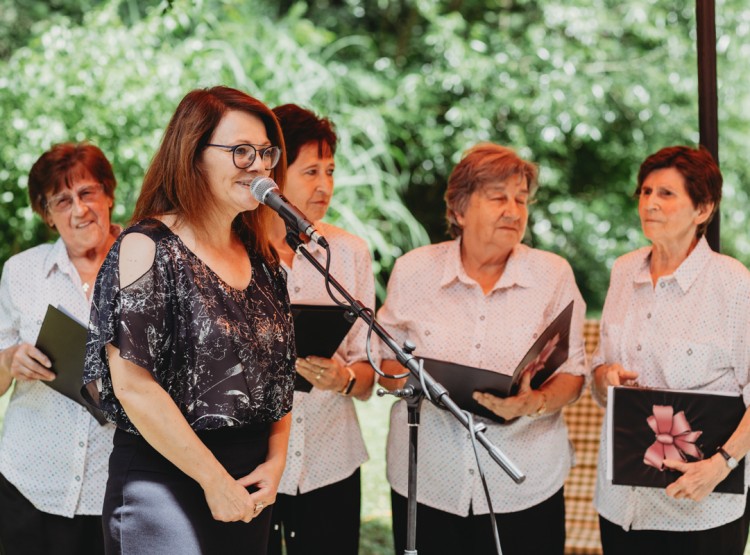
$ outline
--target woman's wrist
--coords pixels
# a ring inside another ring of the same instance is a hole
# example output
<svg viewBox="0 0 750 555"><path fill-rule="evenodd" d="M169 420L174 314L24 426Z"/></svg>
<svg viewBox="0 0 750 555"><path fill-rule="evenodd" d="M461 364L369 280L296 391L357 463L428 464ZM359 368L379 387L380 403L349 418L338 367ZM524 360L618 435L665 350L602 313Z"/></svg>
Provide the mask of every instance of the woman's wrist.
<svg viewBox="0 0 750 555"><path fill-rule="evenodd" d="M595 398L603 405L605 405L607 400L607 388L603 382L603 376L606 372L606 365L602 364L593 369L592 392Z"/></svg>

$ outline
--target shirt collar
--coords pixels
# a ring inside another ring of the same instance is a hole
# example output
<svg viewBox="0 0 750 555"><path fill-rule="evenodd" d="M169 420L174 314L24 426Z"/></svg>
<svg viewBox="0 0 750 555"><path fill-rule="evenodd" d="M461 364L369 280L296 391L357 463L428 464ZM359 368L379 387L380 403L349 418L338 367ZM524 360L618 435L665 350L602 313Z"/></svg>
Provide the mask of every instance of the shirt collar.
<svg viewBox="0 0 750 555"><path fill-rule="evenodd" d="M45 276L49 277L52 272L56 268L60 271L68 275L72 275L74 270L73 265L68 255L67 249L61 237L58 237L50 250L47 254L44 260L42 269ZM110 224L110 233L117 237L122 233L122 227L118 224Z"/></svg>
<svg viewBox="0 0 750 555"><path fill-rule="evenodd" d="M710 258L712 251L704 235L699 240L695 247L672 275L671 277L675 280L683 292L687 292L699 276ZM636 284L642 284L646 283L651 284L650 265L650 259L653 249L645 249L642 265L634 280Z"/></svg>
<svg viewBox="0 0 750 555"><path fill-rule="evenodd" d="M517 285L521 287L529 287L533 285L529 263L528 254L531 248L522 244L518 244L514 248L509 257L505 268L499 280L493 287L490 293L498 289L506 289ZM477 284L475 280L468 276L461 261L460 242L461 238L459 237L449 243L442 276L440 282L440 287L446 287L457 281L473 286Z"/></svg>
<svg viewBox="0 0 750 555"><path fill-rule="evenodd" d="M71 262L68 256L66 247L61 237L59 237L55 242L45 258L43 265L43 274L48 277L56 268L64 273L69 274L71 273Z"/></svg>

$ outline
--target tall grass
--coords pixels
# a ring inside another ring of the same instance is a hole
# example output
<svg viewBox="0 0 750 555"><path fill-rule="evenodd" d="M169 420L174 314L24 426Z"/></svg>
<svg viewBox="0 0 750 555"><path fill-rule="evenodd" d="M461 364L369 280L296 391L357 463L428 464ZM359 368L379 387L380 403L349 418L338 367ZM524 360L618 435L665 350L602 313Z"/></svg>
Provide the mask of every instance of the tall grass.
<svg viewBox="0 0 750 555"><path fill-rule="evenodd" d="M389 488L385 472L385 448L390 408L394 402L392 397L380 398L374 395L368 402L356 402L356 408L370 458L362 467L362 515L360 547L360 555L393 555L393 547L391 531L391 513Z"/></svg>

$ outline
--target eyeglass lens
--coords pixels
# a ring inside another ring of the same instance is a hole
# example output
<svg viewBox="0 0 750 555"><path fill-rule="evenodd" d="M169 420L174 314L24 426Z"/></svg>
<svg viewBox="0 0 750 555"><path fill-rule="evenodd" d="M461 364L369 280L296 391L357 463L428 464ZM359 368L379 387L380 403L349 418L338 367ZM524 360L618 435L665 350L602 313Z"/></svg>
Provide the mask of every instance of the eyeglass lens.
<svg viewBox="0 0 750 555"><path fill-rule="evenodd" d="M279 160L281 152L279 147L273 146L265 147L257 150L253 145L239 145L234 148L233 155L233 161L236 167L243 169L250 167L254 162L258 153L260 153L265 169L269 170L276 166Z"/></svg>
<svg viewBox="0 0 750 555"><path fill-rule="evenodd" d="M91 184L93 185L84 186L72 192L77 197L81 203L90 204L96 202L104 192L100 184ZM69 211L73 205L73 196L67 193L60 193L49 198L47 202L48 207L54 212L60 213Z"/></svg>

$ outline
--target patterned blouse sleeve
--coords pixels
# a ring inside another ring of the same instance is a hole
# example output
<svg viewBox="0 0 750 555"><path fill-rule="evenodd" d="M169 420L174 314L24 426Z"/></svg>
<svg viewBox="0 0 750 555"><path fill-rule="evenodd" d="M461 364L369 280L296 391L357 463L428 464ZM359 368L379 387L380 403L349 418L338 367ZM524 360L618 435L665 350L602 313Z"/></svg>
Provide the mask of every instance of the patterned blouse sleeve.
<svg viewBox="0 0 750 555"><path fill-rule="evenodd" d="M158 242L155 261L145 274L121 290L119 284L119 241L110 252L99 273L93 296L87 343L84 377L84 389L90 398L105 411L118 405L114 399L106 349L109 342L120 350L120 357L148 370L161 384L169 367L168 362L173 337L174 286L169 277L170 271L164 256L160 256Z"/></svg>

